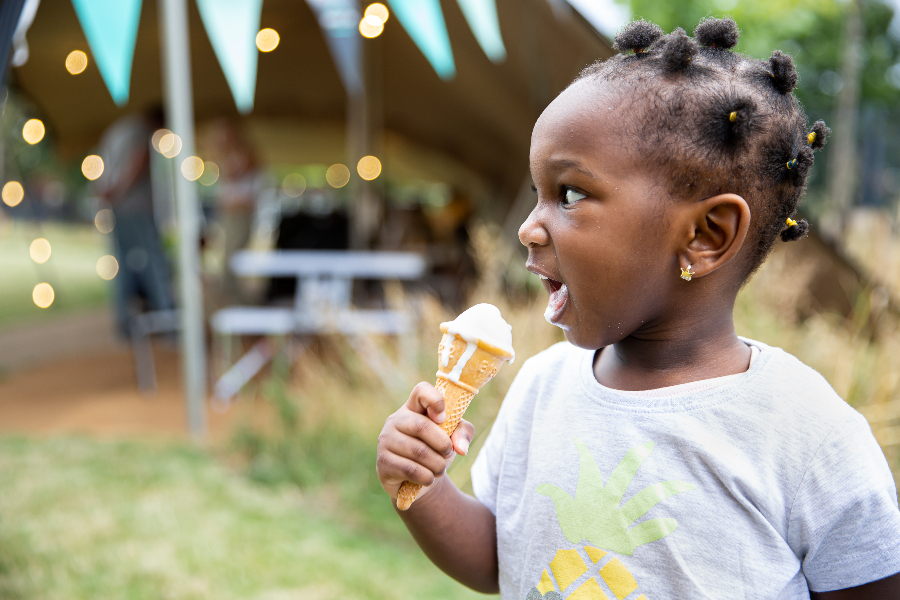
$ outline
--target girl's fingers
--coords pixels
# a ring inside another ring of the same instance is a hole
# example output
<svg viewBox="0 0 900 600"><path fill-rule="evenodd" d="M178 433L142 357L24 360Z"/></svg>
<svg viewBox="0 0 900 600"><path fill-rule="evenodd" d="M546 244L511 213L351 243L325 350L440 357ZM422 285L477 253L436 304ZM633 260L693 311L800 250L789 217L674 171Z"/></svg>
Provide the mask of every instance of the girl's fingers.
<svg viewBox="0 0 900 600"><path fill-rule="evenodd" d="M420 440L409 436L395 436L384 445L384 450L388 453L407 459L428 470L430 476L435 477L442 475L446 468L446 458Z"/></svg>
<svg viewBox="0 0 900 600"><path fill-rule="evenodd" d="M468 452L470 443L474 438L474 426L469 422L464 419L462 419L453 433L450 438L453 449L456 453L465 456Z"/></svg>
<svg viewBox="0 0 900 600"><path fill-rule="evenodd" d="M442 423L446 418L443 396L434 386L426 382L420 382L413 389L406 404L407 409L420 414L427 414L430 419L436 423Z"/></svg>
<svg viewBox="0 0 900 600"><path fill-rule="evenodd" d="M408 412L398 416L394 425L397 431L403 434L408 438L420 440L438 454L445 458L452 455L453 449L450 439L441 428L424 415Z"/></svg>
<svg viewBox="0 0 900 600"><path fill-rule="evenodd" d="M377 462L379 477L384 488L392 497L396 497L398 489L405 480L422 485L427 486L434 482L436 476L432 471L409 459L393 453L385 452L378 455Z"/></svg>

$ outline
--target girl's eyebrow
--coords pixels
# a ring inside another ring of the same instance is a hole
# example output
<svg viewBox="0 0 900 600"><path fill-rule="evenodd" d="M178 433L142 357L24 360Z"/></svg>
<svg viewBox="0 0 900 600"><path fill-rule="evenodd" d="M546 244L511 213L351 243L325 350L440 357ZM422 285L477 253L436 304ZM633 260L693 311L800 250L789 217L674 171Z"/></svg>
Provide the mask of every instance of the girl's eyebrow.
<svg viewBox="0 0 900 600"><path fill-rule="evenodd" d="M579 172L593 179L597 178L576 160L570 159L550 159L549 162L550 166L560 169L565 168L570 168Z"/></svg>

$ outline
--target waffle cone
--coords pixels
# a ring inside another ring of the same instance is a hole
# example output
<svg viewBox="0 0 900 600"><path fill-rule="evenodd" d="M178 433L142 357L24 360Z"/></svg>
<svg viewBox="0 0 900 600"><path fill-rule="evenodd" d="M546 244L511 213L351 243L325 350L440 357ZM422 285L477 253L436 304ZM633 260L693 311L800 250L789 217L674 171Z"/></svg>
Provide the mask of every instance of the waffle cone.
<svg viewBox="0 0 900 600"><path fill-rule="evenodd" d="M445 367L439 357L439 370L435 387L443 394L447 419L439 425L448 436L452 435L477 391L495 376L504 362L511 359L512 355L498 348L479 340L477 347L460 374L458 382L451 380L450 374L469 344L459 336L447 332L446 324L440 326L444 334L439 347L439 356L445 350L446 344L450 344L450 358ZM407 510L415 500L423 486L405 480L398 491L397 504L398 509Z"/></svg>

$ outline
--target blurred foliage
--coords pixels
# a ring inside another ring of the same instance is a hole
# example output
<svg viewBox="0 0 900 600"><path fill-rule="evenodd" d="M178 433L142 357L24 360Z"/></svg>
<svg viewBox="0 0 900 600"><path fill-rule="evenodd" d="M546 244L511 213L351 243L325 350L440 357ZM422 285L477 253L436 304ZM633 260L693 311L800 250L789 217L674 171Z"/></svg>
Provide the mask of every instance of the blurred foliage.
<svg viewBox="0 0 900 600"><path fill-rule="evenodd" d="M757 58L766 59L775 48L794 56L800 76L797 94L811 113L830 111L842 84L838 73L844 48L843 27L849 4L846 0L722 0L712 3L707 0L681 0L677 2L662 0L628 0L632 14L653 21L668 31L680 26L690 34L700 20L706 17L732 17L743 32L736 50ZM862 98L864 102L896 103L900 78L892 69L900 59L900 39L888 32L895 13L891 7L879 0L870 0L862 3L865 28L865 38L863 63Z"/></svg>
<svg viewBox="0 0 900 600"><path fill-rule="evenodd" d="M21 219L14 223L0 219L0 272L3 278L0 287L0 329L50 322L62 315L76 311L99 309L107 304L112 291L112 282L103 281L96 273L97 259L109 252L110 241L92 225L73 225ZM37 264L30 258L29 247L32 240L41 236L51 241L52 253L50 260L43 264ZM41 309L32 301L32 290L38 282L47 282L55 289L54 303L47 309Z"/></svg>
<svg viewBox="0 0 900 600"><path fill-rule="evenodd" d="M0 172L3 182L13 180L20 181L25 189L25 200L13 209L0 205L0 210L10 214L16 219L43 220L50 218L78 218L91 221L97 209L95 199L91 196L89 182L81 173L81 158L64 160L60 157L55 144L55 132L51 124L44 116L38 106L14 89L0 90L0 100L4 100L0 109ZM23 139L23 126L31 118L41 119L46 129L43 139L33 145Z"/></svg>

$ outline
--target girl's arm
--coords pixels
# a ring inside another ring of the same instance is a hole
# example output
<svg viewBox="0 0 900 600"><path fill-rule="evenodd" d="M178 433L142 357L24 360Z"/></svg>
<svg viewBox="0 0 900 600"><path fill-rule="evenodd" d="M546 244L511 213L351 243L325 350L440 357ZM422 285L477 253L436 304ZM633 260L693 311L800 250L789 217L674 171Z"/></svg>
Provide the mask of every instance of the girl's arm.
<svg viewBox="0 0 900 600"><path fill-rule="evenodd" d="M378 440L376 471L382 486L396 503L397 491L404 480L425 485L408 511L397 511L415 539L428 557L443 571L466 586L483 593L496 593L499 589L497 559L496 528L494 515L482 503L458 490L449 478L443 476L457 453L465 455L474 434L474 427L463 419L450 439L437 424L446 419L443 397L432 385L422 382L414 388L406 404L388 418Z"/></svg>
<svg viewBox="0 0 900 600"><path fill-rule="evenodd" d="M495 517L480 501L458 490L449 477L439 477L434 484L435 489L423 498L417 501L406 511L397 511L416 541L432 562L448 575L478 592L490 594L499 592Z"/></svg>

